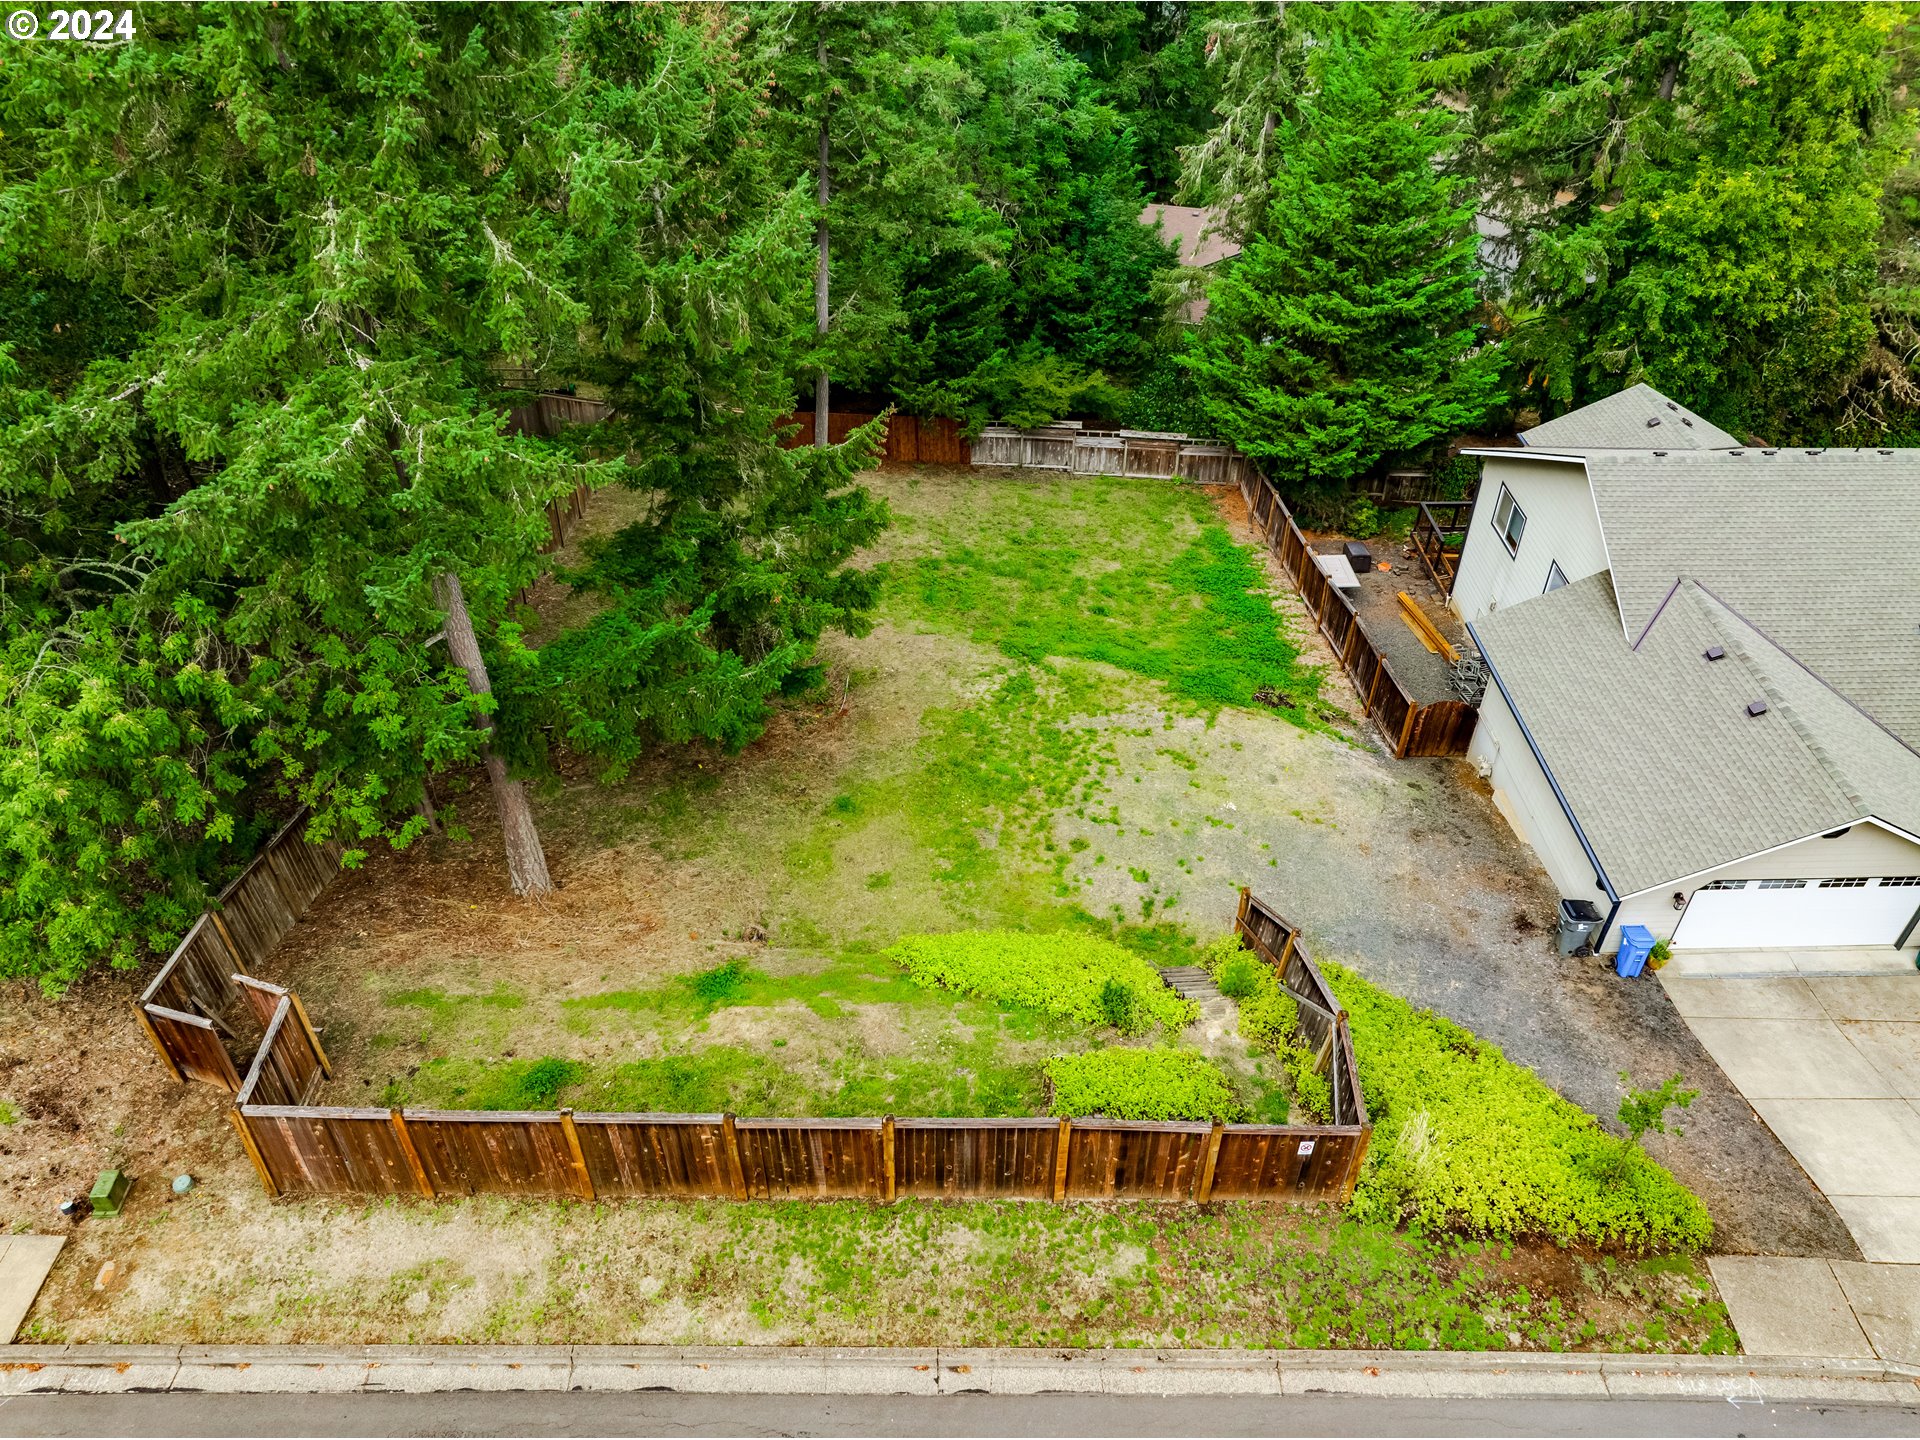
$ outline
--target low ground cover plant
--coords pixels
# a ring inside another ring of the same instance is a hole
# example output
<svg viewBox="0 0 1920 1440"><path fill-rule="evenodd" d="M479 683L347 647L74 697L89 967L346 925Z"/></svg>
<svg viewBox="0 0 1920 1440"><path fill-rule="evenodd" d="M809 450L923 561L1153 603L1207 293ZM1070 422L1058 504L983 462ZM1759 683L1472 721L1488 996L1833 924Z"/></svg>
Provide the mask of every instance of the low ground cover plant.
<svg viewBox="0 0 1920 1440"><path fill-rule="evenodd" d="M1321 961L1319 966L1349 1015L1366 1103L1376 1130L1350 1211L1362 1219L1388 1223L1406 1222L1492 1234L1547 1236L1559 1242L1588 1241L1644 1249L1704 1247L1713 1227L1701 1201L1634 1144L1602 1129L1598 1122L1488 1043L1455 1023L1391 995L1337 964Z"/></svg>
<svg viewBox="0 0 1920 1440"><path fill-rule="evenodd" d="M922 985L945 988L1005 1004L1023 1006L1057 1018L1092 1026L1109 1025L1127 1035L1143 1035L1157 1028L1170 1032L1183 1028L1198 1016L1198 1007L1167 989L1152 966L1135 953L1101 937L1065 932L1033 934L1005 931L963 931L904 937L883 953Z"/></svg>
<svg viewBox="0 0 1920 1440"><path fill-rule="evenodd" d="M1098 1116L1116 1120L1205 1121L1233 1122L1246 1118L1227 1076L1205 1056L1191 1050L1156 1045L1150 1048L1114 1047L1053 1058L1044 1067L1052 1096L1050 1114L1075 1118Z"/></svg>

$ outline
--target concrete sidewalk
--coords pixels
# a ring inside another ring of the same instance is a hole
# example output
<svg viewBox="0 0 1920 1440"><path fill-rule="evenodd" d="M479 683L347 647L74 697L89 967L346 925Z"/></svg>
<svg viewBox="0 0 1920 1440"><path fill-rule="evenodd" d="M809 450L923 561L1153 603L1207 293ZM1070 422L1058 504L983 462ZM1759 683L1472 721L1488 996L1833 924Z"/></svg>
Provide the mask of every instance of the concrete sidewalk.
<svg viewBox="0 0 1920 1440"><path fill-rule="evenodd" d="M0 1352L0 1397L36 1394L213 1393L428 1393L462 1391L665 1391L717 1394L871 1395L1040 1394L1271 1396L1330 1394L1428 1399L1681 1397L1747 1402L1920 1405L1920 1367L1864 1359L1341 1351L1211 1351L596 1347L14 1346Z"/></svg>
<svg viewBox="0 0 1920 1440"><path fill-rule="evenodd" d="M1920 1265L1877 1264L1782 1257L1713 1257L1709 1267L1746 1354L1884 1361L1920 1366Z"/></svg>

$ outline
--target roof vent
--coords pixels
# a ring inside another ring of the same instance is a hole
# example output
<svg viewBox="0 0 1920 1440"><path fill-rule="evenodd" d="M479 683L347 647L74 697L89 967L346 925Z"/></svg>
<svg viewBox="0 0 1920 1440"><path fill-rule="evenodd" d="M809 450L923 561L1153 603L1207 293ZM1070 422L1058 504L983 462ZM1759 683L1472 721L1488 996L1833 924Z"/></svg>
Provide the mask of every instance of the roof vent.
<svg viewBox="0 0 1920 1440"><path fill-rule="evenodd" d="M1743 457L1746 452L1742 449L1734 449L1729 452L1732 456L1739 457Z"/></svg>
<svg viewBox="0 0 1920 1440"><path fill-rule="evenodd" d="M1677 411L1678 407L1676 403L1671 401L1666 401L1667 408L1671 411Z"/></svg>
<svg viewBox="0 0 1920 1440"><path fill-rule="evenodd" d="M1665 456L1670 452L1664 450L1656 450L1652 452L1656 457Z"/></svg>
<svg viewBox="0 0 1920 1440"><path fill-rule="evenodd" d="M1746 709L1746 713L1751 717L1758 717L1766 713L1768 709L1768 704L1763 698L1750 702Z"/></svg>
<svg viewBox="0 0 1920 1440"><path fill-rule="evenodd" d="M1763 449L1762 451L1763 455L1770 456L1776 455L1778 453L1778 449Z"/></svg>
<svg viewBox="0 0 1920 1440"><path fill-rule="evenodd" d="M1662 422L1660 418L1656 417L1651 417L1646 422L1647 429L1659 426Z"/></svg>
<svg viewBox="0 0 1920 1440"><path fill-rule="evenodd" d="M1803 452L1809 456L1816 456L1821 453L1823 453L1823 451L1819 449L1808 449Z"/></svg>
<svg viewBox="0 0 1920 1440"><path fill-rule="evenodd" d="M1890 449L1881 449L1877 452L1883 456L1891 456L1894 452Z"/></svg>
<svg viewBox="0 0 1920 1440"><path fill-rule="evenodd" d="M1721 660L1725 657L1726 653L1725 647L1720 645L1712 645L1704 653L1704 658L1709 662Z"/></svg>
<svg viewBox="0 0 1920 1440"><path fill-rule="evenodd" d="M1683 416L1681 422L1685 427L1692 428L1692 419Z"/></svg>

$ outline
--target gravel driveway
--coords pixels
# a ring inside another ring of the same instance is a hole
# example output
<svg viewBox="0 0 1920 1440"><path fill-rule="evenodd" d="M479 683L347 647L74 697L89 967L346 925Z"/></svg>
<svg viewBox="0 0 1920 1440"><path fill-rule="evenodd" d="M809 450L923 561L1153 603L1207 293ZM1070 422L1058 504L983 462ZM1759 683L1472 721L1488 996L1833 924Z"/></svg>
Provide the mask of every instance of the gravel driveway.
<svg viewBox="0 0 1920 1440"><path fill-rule="evenodd" d="M1624 1090L1619 1071L1648 1086L1677 1071L1700 1092L1677 1137L1650 1136L1648 1148L1709 1205L1719 1251L1859 1258L1849 1231L1817 1188L1699 1044L1654 979L1619 980L1604 959L1560 959L1552 940L1557 898L1548 878L1496 811L1486 788L1463 761L1394 761L1369 749L1301 731L1264 715L1227 710L1210 725L1193 718L1146 725L1117 737L1119 763L1109 789L1124 822L1117 826L1063 815L1056 826L1064 841L1087 840L1072 866L1090 909L1138 918L1143 901L1205 933L1228 926L1241 883L1305 928L1315 950L1491 1039L1573 1101L1611 1124ZM1359 709L1334 669L1325 693L1351 710ZM1271 566L1280 607L1299 618L1299 604ZM1308 656L1331 664L1315 634ZM1223 507L1237 521L1237 495Z"/></svg>

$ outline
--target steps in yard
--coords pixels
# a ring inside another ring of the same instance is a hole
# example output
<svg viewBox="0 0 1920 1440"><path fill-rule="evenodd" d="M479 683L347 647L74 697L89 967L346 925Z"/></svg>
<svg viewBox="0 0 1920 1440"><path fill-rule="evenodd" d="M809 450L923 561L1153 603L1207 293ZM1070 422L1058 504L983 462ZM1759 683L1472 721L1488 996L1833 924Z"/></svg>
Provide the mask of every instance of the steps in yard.
<svg viewBox="0 0 1920 1440"><path fill-rule="evenodd" d="M1220 998L1221 994L1210 975L1203 968L1190 966L1178 966L1159 968L1159 975L1169 987L1184 998L1202 1003Z"/></svg>

